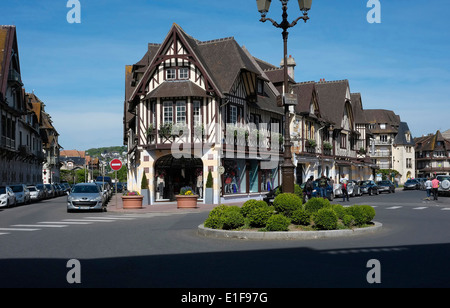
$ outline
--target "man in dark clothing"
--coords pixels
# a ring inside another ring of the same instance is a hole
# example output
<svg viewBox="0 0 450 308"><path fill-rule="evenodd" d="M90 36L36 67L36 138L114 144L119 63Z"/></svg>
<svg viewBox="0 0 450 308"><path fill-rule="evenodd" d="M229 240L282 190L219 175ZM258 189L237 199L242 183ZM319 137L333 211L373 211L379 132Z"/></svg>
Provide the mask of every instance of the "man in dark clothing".
<svg viewBox="0 0 450 308"><path fill-rule="evenodd" d="M326 177L322 174L321 178L320 178L318 183L320 195L320 197L324 198L328 197L327 196L326 190L328 182Z"/></svg>
<svg viewBox="0 0 450 308"><path fill-rule="evenodd" d="M305 193L309 200L311 198L313 189L314 188L313 183L313 178L314 180L313 176L310 176L310 177L307 181L305 185Z"/></svg>

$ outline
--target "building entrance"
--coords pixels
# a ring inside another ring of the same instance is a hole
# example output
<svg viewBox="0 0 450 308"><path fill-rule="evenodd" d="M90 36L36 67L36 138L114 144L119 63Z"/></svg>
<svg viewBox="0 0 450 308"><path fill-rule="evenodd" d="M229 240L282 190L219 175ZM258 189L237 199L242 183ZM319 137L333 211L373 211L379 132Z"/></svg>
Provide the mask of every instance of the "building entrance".
<svg viewBox="0 0 450 308"><path fill-rule="evenodd" d="M191 187L202 199L203 195L203 161L199 158L184 158L176 159L171 155L167 155L157 160L155 164L155 190L156 201L172 201L176 200L176 195L179 194L181 188L187 186Z"/></svg>

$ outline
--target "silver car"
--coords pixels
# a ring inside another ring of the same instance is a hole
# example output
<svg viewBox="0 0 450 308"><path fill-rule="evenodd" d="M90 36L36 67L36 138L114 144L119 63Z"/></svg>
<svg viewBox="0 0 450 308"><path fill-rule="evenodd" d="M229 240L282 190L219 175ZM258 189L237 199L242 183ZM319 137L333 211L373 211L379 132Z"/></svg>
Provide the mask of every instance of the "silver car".
<svg viewBox="0 0 450 308"><path fill-rule="evenodd" d="M106 205L104 201L102 193L99 188L97 184L93 183L82 183L74 185L71 192L68 196L67 207L67 213L76 210L91 210L106 211Z"/></svg>
<svg viewBox="0 0 450 308"><path fill-rule="evenodd" d="M26 185L22 184L18 184L16 185L11 185L10 187L14 193L15 194L17 203L22 204L32 203L31 202L31 198L30 193Z"/></svg>

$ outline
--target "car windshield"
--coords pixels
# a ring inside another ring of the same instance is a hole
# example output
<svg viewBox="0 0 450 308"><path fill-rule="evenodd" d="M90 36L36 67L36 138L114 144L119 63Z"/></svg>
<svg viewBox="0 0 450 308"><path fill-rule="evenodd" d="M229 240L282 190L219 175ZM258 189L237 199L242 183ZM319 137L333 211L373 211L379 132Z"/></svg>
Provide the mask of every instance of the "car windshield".
<svg viewBox="0 0 450 308"><path fill-rule="evenodd" d="M74 187L72 191L74 193L99 193L99 190L97 186L91 185L78 185Z"/></svg>
<svg viewBox="0 0 450 308"><path fill-rule="evenodd" d="M407 180L406 184L411 183L417 183L417 180Z"/></svg>
<svg viewBox="0 0 450 308"><path fill-rule="evenodd" d="M388 181L381 181L379 182L378 183L378 184L383 185L390 185L390 182Z"/></svg>
<svg viewBox="0 0 450 308"><path fill-rule="evenodd" d="M450 180L450 176L437 176L437 178L439 181Z"/></svg>
<svg viewBox="0 0 450 308"><path fill-rule="evenodd" d="M370 184L370 181L362 181L358 184L362 185L366 185Z"/></svg>
<svg viewBox="0 0 450 308"><path fill-rule="evenodd" d="M29 191L36 191L36 187L32 186L33 187L28 187Z"/></svg>
<svg viewBox="0 0 450 308"><path fill-rule="evenodd" d="M11 186L11 188L13 191L14 192L23 192L23 186L21 185L13 185L15 186Z"/></svg>
<svg viewBox="0 0 450 308"><path fill-rule="evenodd" d="M0 194L6 194L6 187L0 187Z"/></svg>

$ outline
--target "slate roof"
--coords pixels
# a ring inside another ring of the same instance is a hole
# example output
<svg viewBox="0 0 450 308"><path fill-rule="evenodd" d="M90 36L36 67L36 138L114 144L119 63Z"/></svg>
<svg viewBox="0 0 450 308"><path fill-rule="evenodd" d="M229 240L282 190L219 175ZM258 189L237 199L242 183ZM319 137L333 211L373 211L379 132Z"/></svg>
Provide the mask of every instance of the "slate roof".
<svg viewBox="0 0 450 308"><path fill-rule="evenodd" d="M318 98L319 106L322 118L328 121L334 125L336 129L340 129L343 113L345 109L347 88L349 88L348 80L339 80L337 81L324 81L316 83L315 87L318 94Z"/></svg>
<svg viewBox="0 0 450 308"><path fill-rule="evenodd" d="M408 124L405 122L400 122L399 129L398 127L398 132L394 139L394 144L399 145L407 145L414 146L414 140L410 131ZM406 137L406 136L408 132L410 136L410 140L408 141Z"/></svg>

